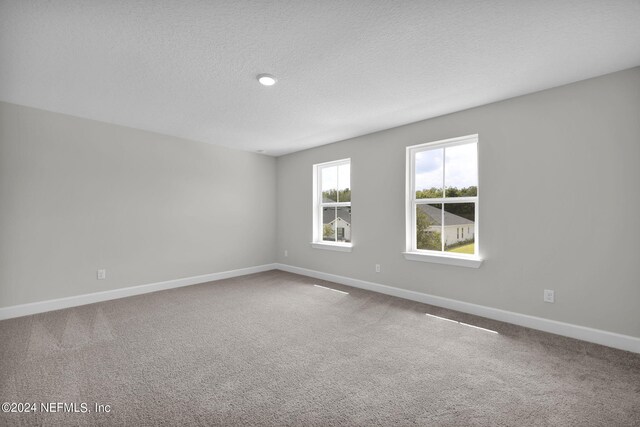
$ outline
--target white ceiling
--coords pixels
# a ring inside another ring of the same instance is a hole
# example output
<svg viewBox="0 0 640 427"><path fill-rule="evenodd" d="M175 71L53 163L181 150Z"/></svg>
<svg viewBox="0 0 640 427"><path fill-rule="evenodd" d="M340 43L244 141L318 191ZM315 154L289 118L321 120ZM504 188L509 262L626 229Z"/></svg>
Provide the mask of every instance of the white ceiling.
<svg viewBox="0 0 640 427"><path fill-rule="evenodd" d="M325 0L262 1L128 0L62 1L0 0L0 100L246 150L265 150L266 154L280 155L639 65L640 61L640 0L468 0L416 1L376 0L329 1ZM254 77L263 72L274 74L280 81L273 87L261 87Z"/></svg>

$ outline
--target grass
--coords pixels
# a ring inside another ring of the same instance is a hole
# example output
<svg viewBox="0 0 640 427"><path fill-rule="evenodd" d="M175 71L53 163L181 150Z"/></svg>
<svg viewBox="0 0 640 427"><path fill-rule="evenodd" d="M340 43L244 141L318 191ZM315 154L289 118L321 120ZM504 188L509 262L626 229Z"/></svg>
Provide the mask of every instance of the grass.
<svg viewBox="0 0 640 427"><path fill-rule="evenodd" d="M474 254L474 243L471 243L466 245L457 247L453 249L449 250L449 252L457 253L470 254Z"/></svg>

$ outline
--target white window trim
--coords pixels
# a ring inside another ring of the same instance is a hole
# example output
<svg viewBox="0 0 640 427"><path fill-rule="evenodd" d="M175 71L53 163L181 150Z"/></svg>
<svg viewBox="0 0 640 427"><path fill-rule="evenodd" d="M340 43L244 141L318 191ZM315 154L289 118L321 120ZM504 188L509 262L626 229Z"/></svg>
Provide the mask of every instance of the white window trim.
<svg viewBox="0 0 640 427"><path fill-rule="evenodd" d="M475 202L475 232L474 237L476 248L476 254L470 255L436 251L422 250L417 249L415 226L416 222L415 209L416 202L415 195L415 154L426 149L432 149L440 147L449 147L474 142L479 146L478 134L470 135L411 146L406 148L406 229L406 250L403 254L406 260L427 262L475 268L479 268L483 261L479 253L480 247L480 228L479 215L480 185L478 181L478 192L476 197L462 197L456 198L456 202ZM419 200L427 200L431 203L443 203L451 200L446 198ZM480 174L478 160L478 175Z"/></svg>
<svg viewBox="0 0 640 427"><path fill-rule="evenodd" d="M461 254L450 254L444 255L435 253L431 254L427 254L420 252L402 252L406 260L426 262L474 268L479 268L484 260L476 256L465 256Z"/></svg>
<svg viewBox="0 0 640 427"><path fill-rule="evenodd" d="M313 165L313 213L312 217L313 225L312 239L311 246L316 249L320 249L344 252L351 252L353 245L353 234L352 237L352 242L348 243L342 242L331 242L322 240L322 217L321 210L323 205L319 201L322 193L321 184L319 177L319 172L323 167L338 166L352 163L350 158L342 159ZM351 206L351 202L338 202L329 204L332 206Z"/></svg>
<svg viewBox="0 0 640 427"><path fill-rule="evenodd" d="M316 249L321 249L334 251L347 252L351 252L353 247L351 243L342 243L338 242L334 243L329 243L311 242L311 246Z"/></svg>

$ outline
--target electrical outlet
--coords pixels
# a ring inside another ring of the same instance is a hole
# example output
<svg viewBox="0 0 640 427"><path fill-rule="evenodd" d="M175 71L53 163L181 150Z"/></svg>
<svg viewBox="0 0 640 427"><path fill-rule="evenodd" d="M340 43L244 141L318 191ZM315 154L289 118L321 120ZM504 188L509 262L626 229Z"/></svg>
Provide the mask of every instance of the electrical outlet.
<svg viewBox="0 0 640 427"><path fill-rule="evenodd" d="M288 257L288 250L285 249L284 252L284 257Z"/></svg>
<svg viewBox="0 0 640 427"><path fill-rule="evenodd" d="M381 268L380 264L376 264L375 266L375 270L378 274L379 272L380 274Z"/></svg>
<svg viewBox="0 0 640 427"><path fill-rule="evenodd" d="M544 292L543 296L544 302L550 303L554 303L555 301L555 297L554 290L544 290Z"/></svg>
<svg viewBox="0 0 640 427"><path fill-rule="evenodd" d="M106 269L98 269L97 272L97 280L105 280L106 278Z"/></svg>

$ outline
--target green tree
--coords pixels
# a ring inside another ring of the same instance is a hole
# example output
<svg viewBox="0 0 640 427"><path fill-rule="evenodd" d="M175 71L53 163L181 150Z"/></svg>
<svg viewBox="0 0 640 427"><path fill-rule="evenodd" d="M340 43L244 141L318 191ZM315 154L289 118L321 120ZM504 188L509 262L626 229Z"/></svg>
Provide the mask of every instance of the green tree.
<svg viewBox="0 0 640 427"><path fill-rule="evenodd" d="M435 223L429 216L418 207L416 210L417 211L416 224L417 249L436 250L441 250L441 233L433 230L429 230L429 227L433 226Z"/></svg>
<svg viewBox="0 0 640 427"><path fill-rule="evenodd" d="M477 196L477 186L471 186L466 188L448 187L446 189L446 197L473 197Z"/></svg>
<svg viewBox="0 0 640 427"><path fill-rule="evenodd" d="M425 198L442 198L443 196L443 192L442 188L431 187L433 188L418 190L416 192L416 198L420 199Z"/></svg>
<svg viewBox="0 0 640 427"><path fill-rule="evenodd" d="M464 188L450 187L446 187L446 197L473 197L477 196L477 186L471 186ZM440 187L431 187L431 188L419 190L416 190L416 198L420 199L425 198L443 198L443 189Z"/></svg>
<svg viewBox="0 0 640 427"><path fill-rule="evenodd" d="M339 190L333 189L325 191L324 190L322 194L324 202L347 202L351 201L351 191L348 187L347 189ZM339 195L339 200L338 198Z"/></svg>
<svg viewBox="0 0 640 427"><path fill-rule="evenodd" d="M334 236L334 230L332 225L330 224L324 224L323 227L323 238L333 238Z"/></svg>

